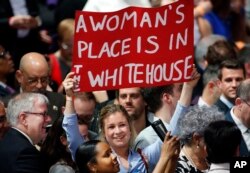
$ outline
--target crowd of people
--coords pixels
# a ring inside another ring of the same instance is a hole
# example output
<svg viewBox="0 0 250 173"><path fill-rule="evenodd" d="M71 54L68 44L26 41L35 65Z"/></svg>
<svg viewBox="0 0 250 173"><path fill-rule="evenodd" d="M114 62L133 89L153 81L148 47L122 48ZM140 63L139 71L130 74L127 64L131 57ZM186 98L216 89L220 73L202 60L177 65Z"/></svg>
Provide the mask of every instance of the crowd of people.
<svg viewBox="0 0 250 173"><path fill-rule="evenodd" d="M194 63L189 81L173 83L161 86L121 88L116 90L85 92L75 92L74 87L78 84L71 71L73 50L75 25L74 14L76 10L103 12L116 11L131 6L137 6L151 8L155 8L177 1L175 0L64 0L43 0L39 1L29 0L0 0L0 172L7 173L118 173L211 173L220 171L224 173L230 173L230 162L233 157L250 157L250 34L249 1L243 0L194 0ZM164 141L158 135L151 123L161 120L167 131Z"/></svg>

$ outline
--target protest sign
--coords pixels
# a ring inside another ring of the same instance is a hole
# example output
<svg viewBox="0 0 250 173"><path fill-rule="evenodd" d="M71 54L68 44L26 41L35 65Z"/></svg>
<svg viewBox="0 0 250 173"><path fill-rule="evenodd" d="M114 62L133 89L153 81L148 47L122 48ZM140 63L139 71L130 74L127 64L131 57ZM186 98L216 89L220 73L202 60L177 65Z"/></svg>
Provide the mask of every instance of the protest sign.
<svg viewBox="0 0 250 173"><path fill-rule="evenodd" d="M76 23L74 43L74 49L72 71L75 71L75 78L78 82L75 91L91 91L104 90L133 87L142 87L163 85L175 82L180 82L188 80L192 71L193 57L193 0L180 0L176 2L157 8L148 8L130 7L114 12L101 13L80 11L76 11Z"/></svg>

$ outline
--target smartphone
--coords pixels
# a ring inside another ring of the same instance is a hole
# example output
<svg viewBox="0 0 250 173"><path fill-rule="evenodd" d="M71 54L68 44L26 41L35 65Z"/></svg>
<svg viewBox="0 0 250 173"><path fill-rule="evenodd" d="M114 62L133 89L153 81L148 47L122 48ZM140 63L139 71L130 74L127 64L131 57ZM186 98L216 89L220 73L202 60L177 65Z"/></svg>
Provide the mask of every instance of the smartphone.
<svg viewBox="0 0 250 173"><path fill-rule="evenodd" d="M167 132L167 130L165 126L161 120L160 118L159 120L155 121L151 124L152 127L155 131L162 141L164 141L165 136Z"/></svg>

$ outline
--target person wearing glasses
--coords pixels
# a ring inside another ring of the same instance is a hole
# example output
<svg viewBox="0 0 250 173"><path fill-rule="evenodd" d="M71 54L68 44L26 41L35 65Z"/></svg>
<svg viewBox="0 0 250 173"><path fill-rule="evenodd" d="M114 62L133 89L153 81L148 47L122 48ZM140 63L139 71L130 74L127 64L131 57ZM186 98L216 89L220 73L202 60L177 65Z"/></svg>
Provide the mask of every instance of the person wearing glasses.
<svg viewBox="0 0 250 173"><path fill-rule="evenodd" d="M236 124L237 126L240 130L242 135L241 139L240 148L240 156L250 156L250 79L245 79L247 80L242 81L238 88L236 93L237 97L235 101L235 105L226 115L226 120L230 121Z"/></svg>
<svg viewBox="0 0 250 173"><path fill-rule="evenodd" d="M46 128L51 120L50 116L48 114L48 98L42 94L36 93L21 93L16 96L10 100L7 109L7 120L10 126L8 130L5 134L2 140L0 140L0 173L14 173L18 172L35 173L44 173L43 169L45 169L43 165L44 161L41 156L40 153L35 146L37 144L45 137L46 133Z"/></svg>
<svg viewBox="0 0 250 173"><path fill-rule="evenodd" d="M0 138L1 140L6 131L8 126L7 124L6 117L6 113L4 105L4 103L0 101Z"/></svg>
<svg viewBox="0 0 250 173"><path fill-rule="evenodd" d="M49 99L50 103L48 107L48 112L52 119L52 124L56 119L57 117L62 115L62 108L65 104L65 96L62 94L57 93L46 90L49 84L49 67L48 63L43 55L39 53L35 52L31 52L26 54L21 58L19 69L16 72L16 78L20 86L20 90L18 92L22 93L23 92L32 92L41 93L43 94ZM12 95L9 97L5 98L5 104L7 104L9 99Z"/></svg>
<svg viewBox="0 0 250 173"><path fill-rule="evenodd" d="M4 98L5 97L11 94L15 93L15 92L14 88L9 85L10 81L8 81L8 78L10 74L14 74L15 69L14 68L14 64L11 55L7 52L1 44L0 46L0 97Z"/></svg>

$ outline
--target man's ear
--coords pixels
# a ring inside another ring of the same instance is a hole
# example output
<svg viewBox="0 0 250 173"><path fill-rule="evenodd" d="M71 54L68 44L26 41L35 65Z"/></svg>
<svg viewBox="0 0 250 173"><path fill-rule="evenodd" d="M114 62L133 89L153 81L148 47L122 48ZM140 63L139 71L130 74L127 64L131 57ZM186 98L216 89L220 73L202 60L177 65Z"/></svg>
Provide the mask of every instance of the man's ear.
<svg viewBox="0 0 250 173"><path fill-rule="evenodd" d="M27 124L26 117L27 117L24 113L20 113L18 117L20 117L18 119L20 120L18 120L20 123L21 124L24 126L28 125Z"/></svg>
<svg viewBox="0 0 250 173"><path fill-rule="evenodd" d="M237 106L241 105L242 101L238 96L235 100L235 105Z"/></svg>
<svg viewBox="0 0 250 173"><path fill-rule="evenodd" d="M212 81L209 81L207 85L208 85L209 91L213 91L214 88L216 84Z"/></svg>
<svg viewBox="0 0 250 173"><path fill-rule="evenodd" d="M162 98L163 101L169 103L171 103L172 99L171 101L171 95L167 93L163 93Z"/></svg>
<svg viewBox="0 0 250 173"><path fill-rule="evenodd" d="M92 171L90 172L97 172L96 164L89 162L88 161L87 165L89 169L90 170Z"/></svg>
<svg viewBox="0 0 250 173"><path fill-rule="evenodd" d="M22 71L18 70L17 70L15 74L15 76L19 84L22 82L23 78L23 76Z"/></svg>

